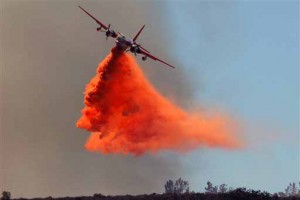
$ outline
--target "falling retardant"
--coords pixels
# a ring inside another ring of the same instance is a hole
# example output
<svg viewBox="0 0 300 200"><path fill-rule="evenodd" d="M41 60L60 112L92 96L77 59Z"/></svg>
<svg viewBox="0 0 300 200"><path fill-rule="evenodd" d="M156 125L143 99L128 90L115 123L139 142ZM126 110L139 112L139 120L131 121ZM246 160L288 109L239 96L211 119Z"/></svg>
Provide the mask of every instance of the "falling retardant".
<svg viewBox="0 0 300 200"><path fill-rule="evenodd" d="M99 64L96 76L86 85L84 102L85 106L82 111L82 116L77 122L77 127L87 130L91 133L86 143L85 148L90 151L100 152L104 154L115 153L140 155L146 153L155 153L159 151L166 150L181 152L185 152L200 147L223 148L231 149L241 147L241 143L236 134L236 124L223 115L217 114L213 117L209 117L199 112L191 113L185 111L160 94L150 83L146 78L135 60L132 56L114 47L108 56Z"/></svg>

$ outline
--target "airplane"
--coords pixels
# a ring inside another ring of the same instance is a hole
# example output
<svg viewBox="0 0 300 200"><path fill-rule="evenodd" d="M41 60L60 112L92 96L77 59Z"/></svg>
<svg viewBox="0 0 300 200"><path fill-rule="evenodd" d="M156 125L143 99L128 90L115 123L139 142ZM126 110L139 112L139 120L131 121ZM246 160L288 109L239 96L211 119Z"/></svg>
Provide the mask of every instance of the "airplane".
<svg viewBox="0 0 300 200"><path fill-rule="evenodd" d="M173 65L169 64L162 60L150 54L150 52L144 48L139 44L135 43L140 34L143 30L145 26L144 24L142 27L132 40L128 38L126 38L126 36L119 32L115 32L114 30L110 29L111 25L109 23L108 26L107 26L101 22L84 9L80 6L78 6L78 7L93 19L95 20L98 25L100 25L101 26L96 29L98 31L105 32L106 37L106 41L109 37L115 38L116 45L120 50L128 52L129 51L135 55L139 54L143 54L142 59L144 61L148 59L146 58L149 58L155 61L158 61L170 67L175 68Z"/></svg>

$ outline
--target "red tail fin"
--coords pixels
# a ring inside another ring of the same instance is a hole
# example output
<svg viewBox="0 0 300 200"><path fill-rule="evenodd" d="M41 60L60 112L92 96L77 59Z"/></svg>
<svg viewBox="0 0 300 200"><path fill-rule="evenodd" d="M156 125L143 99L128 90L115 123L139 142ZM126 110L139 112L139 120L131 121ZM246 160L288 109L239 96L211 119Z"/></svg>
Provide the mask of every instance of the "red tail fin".
<svg viewBox="0 0 300 200"><path fill-rule="evenodd" d="M133 41L134 43L144 28L145 26L144 24L143 26L136 35L133 39Z"/></svg>

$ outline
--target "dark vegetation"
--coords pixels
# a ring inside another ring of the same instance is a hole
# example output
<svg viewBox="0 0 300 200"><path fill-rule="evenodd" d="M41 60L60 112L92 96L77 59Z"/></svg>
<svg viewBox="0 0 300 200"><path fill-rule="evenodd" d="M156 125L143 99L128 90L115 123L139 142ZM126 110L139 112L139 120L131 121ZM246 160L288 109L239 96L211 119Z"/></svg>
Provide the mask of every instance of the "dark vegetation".
<svg viewBox="0 0 300 200"><path fill-rule="evenodd" d="M296 183L290 183L284 191L279 193L271 194L265 191L262 191L243 188L235 188L237 189L229 188L226 184L222 184L218 186L214 186L211 182L207 181L207 186L204 193L198 193L189 190L189 182L182 179L180 177L177 181L169 180L164 184L165 194L156 194L156 193L144 195L138 195L134 196L130 195L114 196L107 196L100 194L95 194L92 196L72 197L54 198L50 197L44 198L35 198L30 200L96 200L182 200L246 200L300 200L300 181L298 187L297 187ZM4 191L0 200L11 200L11 195L8 191ZM21 198L15 200L26 200L28 199L22 198Z"/></svg>

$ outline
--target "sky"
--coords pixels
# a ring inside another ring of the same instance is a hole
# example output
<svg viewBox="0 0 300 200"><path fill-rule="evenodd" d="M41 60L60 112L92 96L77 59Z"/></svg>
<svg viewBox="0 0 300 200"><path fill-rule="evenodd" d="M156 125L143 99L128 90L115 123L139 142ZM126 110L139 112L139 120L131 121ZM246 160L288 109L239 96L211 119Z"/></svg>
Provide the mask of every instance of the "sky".
<svg viewBox="0 0 300 200"><path fill-rule="evenodd" d="M203 191L208 180L217 185L224 183L231 187L244 187L274 192L283 191L289 182L299 182L299 1L122 1L30 1L15 0L1 2L1 67L1 149L0 190L10 190L13 197L62 196L91 195L95 193L114 194L162 193L164 181L181 177L189 181L192 191ZM174 72L154 62L139 62L147 77L162 94L171 98L187 110L200 107L208 111L220 110L238 121L242 128L241 135L247 145L243 150L230 150L201 148L195 151L183 154L164 152L157 155L147 155L139 157L116 155L104 155L87 152L83 147L89 133L75 127L76 120L80 117L80 110L83 106L83 93L85 85L95 73L98 63L106 56L114 42L111 40L107 42L95 30L97 26L76 8L78 4L131 37L145 22L146 28L139 39L143 45L177 67ZM134 19L131 13L135 13Z"/></svg>
<svg viewBox="0 0 300 200"><path fill-rule="evenodd" d="M243 136L248 145L244 151L229 152L207 149L192 153L185 157L185 162L189 163L192 170L186 170L186 177L195 185L203 185L203 179L218 184L225 182L234 187L241 186L275 192L282 190L285 184L292 181L299 181L299 50L299 1L215 1L211 2L197 1L184 2L178 1L164 4L172 32L169 37L174 40L172 53L188 73L193 72L192 82L195 88L193 93L195 101L207 108L215 106L225 110L241 122L244 130ZM207 168L207 163L203 164L203 160L210 160ZM204 165L205 170L199 170ZM197 165L194 160L198 160Z"/></svg>

